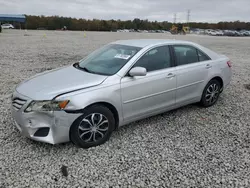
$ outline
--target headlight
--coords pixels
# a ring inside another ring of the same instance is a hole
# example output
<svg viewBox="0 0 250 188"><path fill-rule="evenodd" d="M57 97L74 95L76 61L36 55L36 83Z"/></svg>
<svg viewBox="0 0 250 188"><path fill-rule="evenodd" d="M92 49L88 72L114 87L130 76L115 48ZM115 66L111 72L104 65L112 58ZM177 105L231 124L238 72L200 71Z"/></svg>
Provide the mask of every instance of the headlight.
<svg viewBox="0 0 250 188"><path fill-rule="evenodd" d="M25 112L38 111L58 111L62 110L66 107L69 102L69 100L64 100L66 101L32 101L29 105L25 110Z"/></svg>

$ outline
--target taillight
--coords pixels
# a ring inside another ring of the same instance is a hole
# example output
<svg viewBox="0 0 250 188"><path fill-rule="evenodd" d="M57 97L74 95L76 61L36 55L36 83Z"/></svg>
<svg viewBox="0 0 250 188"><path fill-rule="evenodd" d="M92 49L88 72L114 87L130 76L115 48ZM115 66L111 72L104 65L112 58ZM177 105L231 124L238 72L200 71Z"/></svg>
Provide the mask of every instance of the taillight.
<svg viewBox="0 0 250 188"><path fill-rule="evenodd" d="M230 67L231 69L232 65L231 61L228 61L227 63L228 67Z"/></svg>

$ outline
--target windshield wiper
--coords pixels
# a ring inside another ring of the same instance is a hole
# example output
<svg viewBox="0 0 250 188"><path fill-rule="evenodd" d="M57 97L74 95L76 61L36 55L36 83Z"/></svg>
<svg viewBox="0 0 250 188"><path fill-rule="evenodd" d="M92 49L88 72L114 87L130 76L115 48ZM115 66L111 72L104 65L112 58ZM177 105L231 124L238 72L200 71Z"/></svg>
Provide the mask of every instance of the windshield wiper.
<svg viewBox="0 0 250 188"><path fill-rule="evenodd" d="M79 62L76 63L72 65L75 66L73 67L80 69L80 70L84 70L86 72L91 73L93 72L89 71L86 67L80 67Z"/></svg>
<svg viewBox="0 0 250 188"><path fill-rule="evenodd" d="M109 76L111 75L102 73L91 71L85 67L81 67L79 64L79 62L75 63L74 62L73 66L78 69L81 70L82 70L89 73L102 75Z"/></svg>
<svg viewBox="0 0 250 188"><path fill-rule="evenodd" d="M79 62L77 62L72 65L76 68L79 68Z"/></svg>
<svg viewBox="0 0 250 188"><path fill-rule="evenodd" d="M85 67L81 67L79 68L89 73L94 73L92 72Z"/></svg>

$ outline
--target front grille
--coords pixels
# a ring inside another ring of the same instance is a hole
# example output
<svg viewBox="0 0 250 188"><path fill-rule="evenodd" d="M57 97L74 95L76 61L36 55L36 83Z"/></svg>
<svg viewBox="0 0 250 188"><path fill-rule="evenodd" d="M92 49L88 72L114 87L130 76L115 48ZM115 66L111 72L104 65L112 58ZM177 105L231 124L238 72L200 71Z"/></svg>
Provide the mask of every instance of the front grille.
<svg viewBox="0 0 250 188"><path fill-rule="evenodd" d="M12 106L13 106L15 110L20 110L27 101L27 100L19 98L14 98L12 101Z"/></svg>

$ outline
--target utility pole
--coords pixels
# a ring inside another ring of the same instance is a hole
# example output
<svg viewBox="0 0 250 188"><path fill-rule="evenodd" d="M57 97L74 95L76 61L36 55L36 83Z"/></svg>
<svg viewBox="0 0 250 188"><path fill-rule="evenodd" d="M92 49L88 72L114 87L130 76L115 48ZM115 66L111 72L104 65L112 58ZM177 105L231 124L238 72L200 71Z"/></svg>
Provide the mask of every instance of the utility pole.
<svg viewBox="0 0 250 188"><path fill-rule="evenodd" d="M187 14L187 24L189 24L190 19L191 11L192 10L188 9Z"/></svg>
<svg viewBox="0 0 250 188"><path fill-rule="evenodd" d="M177 18L177 14L175 12L174 14L174 18L173 22L176 23Z"/></svg>

